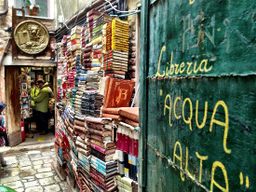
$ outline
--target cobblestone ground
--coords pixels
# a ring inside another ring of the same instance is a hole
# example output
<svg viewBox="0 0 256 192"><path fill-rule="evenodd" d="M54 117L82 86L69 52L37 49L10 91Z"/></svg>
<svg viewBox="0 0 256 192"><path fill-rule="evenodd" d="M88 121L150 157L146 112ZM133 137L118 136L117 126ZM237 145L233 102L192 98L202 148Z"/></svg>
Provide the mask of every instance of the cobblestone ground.
<svg viewBox="0 0 256 192"><path fill-rule="evenodd" d="M7 167L0 169L0 184L10 187L14 189L18 192L61 192L68 191L67 186L65 181L61 181L57 174L52 166L52 163L55 159L54 149L50 149L46 150L36 150L11 154L7 154L4 158L7 163Z"/></svg>

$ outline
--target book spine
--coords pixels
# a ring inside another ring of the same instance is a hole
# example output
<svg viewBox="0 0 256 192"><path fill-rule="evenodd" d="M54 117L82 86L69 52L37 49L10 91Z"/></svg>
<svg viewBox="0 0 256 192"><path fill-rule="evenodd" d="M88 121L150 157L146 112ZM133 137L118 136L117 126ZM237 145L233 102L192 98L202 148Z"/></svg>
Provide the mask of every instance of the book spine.
<svg viewBox="0 0 256 192"><path fill-rule="evenodd" d="M98 158L94 156L92 156L91 161L96 162L101 165L105 167L106 167L106 165L103 161Z"/></svg>
<svg viewBox="0 0 256 192"><path fill-rule="evenodd" d="M99 152L95 150L91 150L91 154L99 159L103 161L105 161L105 156Z"/></svg>
<svg viewBox="0 0 256 192"><path fill-rule="evenodd" d="M122 188L130 192L132 192L132 186L127 185L119 181L117 181L118 188Z"/></svg>
<svg viewBox="0 0 256 192"><path fill-rule="evenodd" d="M105 176L106 176L106 174L105 170L103 170L99 168L93 164L91 164L92 167Z"/></svg>
<svg viewBox="0 0 256 192"><path fill-rule="evenodd" d="M101 153L105 154L106 150L99 146L95 144L91 144L91 147L100 152Z"/></svg>
<svg viewBox="0 0 256 192"><path fill-rule="evenodd" d="M97 160L93 159L92 158L91 163L105 171L106 171L106 166L98 162Z"/></svg>

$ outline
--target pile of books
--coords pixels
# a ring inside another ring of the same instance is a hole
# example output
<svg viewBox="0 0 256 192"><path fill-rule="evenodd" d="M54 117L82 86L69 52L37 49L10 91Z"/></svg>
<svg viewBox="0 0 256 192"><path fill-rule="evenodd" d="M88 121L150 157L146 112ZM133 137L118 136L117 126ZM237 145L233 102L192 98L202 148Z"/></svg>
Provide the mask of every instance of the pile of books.
<svg viewBox="0 0 256 192"><path fill-rule="evenodd" d="M127 21L123 21L119 19L116 18L112 20L112 34L111 32L112 37L111 44L112 50L120 51L124 52L128 52L129 50L129 24Z"/></svg>
<svg viewBox="0 0 256 192"><path fill-rule="evenodd" d="M120 174L132 179L137 182L138 161L138 143L139 135L138 130L131 126L122 122L120 122L118 126L117 133L117 145L119 160L119 172Z"/></svg>
<svg viewBox="0 0 256 192"><path fill-rule="evenodd" d="M116 148L113 135L114 135L112 127L112 122L110 119L100 118L86 117L86 123L90 133L91 153L91 164L90 173L92 184L92 188L97 188L101 191L113 191L116 187L114 180L117 173L117 162L113 158Z"/></svg>
<svg viewBox="0 0 256 192"><path fill-rule="evenodd" d="M93 39L93 32L96 21L101 14L101 13L98 12L94 10L91 10L87 12L86 19L87 23L87 27L89 31L87 32L89 32L89 36L88 40L91 42Z"/></svg>
<svg viewBox="0 0 256 192"><path fill-rule="evenodd" d="M101 36L102 36L102 29L104 24L109 22L111 21L111 17L108 16L104 14L99 14L101 15L97 14L99 15L93 22L93 35L92 33L93 40Z"/></svg>
<svg viewBox="0 0 256 192"><path fill-rule="evenodd" d="M91 68L92 58L91 60L92 46L91 44L87 44L84 49L83 52L83 67L84 65L85 69L90 70Z"/></svg>
<svg viewBox="0 0 256 192"><path fill-rule="evenodd" d="M129 41L129 25L127 21L122 21L119 19L113 19L111 23L110 21L103 29L103 38L104 46L103 44L104 50L104 66L105 75L122 79L125 79L127 71L128 71Z"/></svg>
<svg viewBox="0 0 256 192"><path fill-rule="evenodd" d="M137 188L138 182L137 184L138 178L138 160L139 138L139 107L124 107L119 109L119 113L121 121L117 124L117 140L116 144L117 148L118 160L119 174L124 178L118 177L116 178L120 188L128 189L127 186L132 192L138 190ZM128 183L122 181L133 181Z"/></svg>
<svg viewBox="0 0 256 192"><path fill-rule="evenodd" d="M114 51L109 51L108 53L104 54L104 65L105 75L108 76L117 77L115 78L125 79L125 75L128 70L128 52Z"/></svg>
<svg viewBox="0 0 256 192"><path fill-rule="evenodd" d="M63 166L66 162L68 159L67 157L69 153L70 149L70 147L68 139L65 133L65 129L64 131L63 128L65 125L64 126L63 121L58 121L56 126L57 128L57 130L55 134L55 151L57 155L57 160L60 166Z"/></svg>
<svg viewBox="0 0 256 192"><path fill-rule="evenodd" d="M85 90L86 80L82 77L84 76L79 76L79 79L77 84L78 84L77 86L75 98L74 104L74 108L76 112L76 113L80 114L81 113L82 97L83 94Z"/></svg>
<svg viewBox="0 0 256 192"><path fill-rule="evenodd" d="M60 60L58 64L58 86L58 100L66 99L65 108L58 123L58 129L56 132L56 152L58 155L58 162L66 169L68 183L73 186L76 182L80 191L97 191L101 192L116 191L138 191L137 178L138 166L138 108L130 108L132 97L134 93L135 82L127 79L135 77L132 75L127 75L134 73L135 51L133 46L129 46L129 40L133 41L133 31L129 34L129 23L116 18L111 21L110 17L104 15L103 12L113 12L113 8L107 3L99 5L97 10L104 10L100 12L93 10L87 12L86 25L82 27L78 26L72 28L70 35L63 37L60 47ZM117 0L111 0L114 6L120 5Z"/></svg>
<svg viewBox="0 0 256 192"><path fill-rule="evenodd" d="M121 192L138 192L138 186L137 182L133 181L133 180L126 177L117 176L116 178L116 182L118 186L118 191Z"/></svg>
<svg viewBox="0 0 256 192"><path fill-rule="evenodd" d="M84 116L80 115L76 115L75 117L74 126L74 132L77 137L75 142L76 148L78 154L77 159L78 157L77 168L77 182L80 189L80 191L88 191L89 186L89 182L90 162L90 150L89 137L89 133L88 129L85 125L85 120Z"/></svg>
<svg viewBox="0 0 256 192"><path fill-rule="evenodd" d="M71 108L67 107L66 107L62 115L62 120L63 120L65 125L65 129L68 134L68 135L72 137L74 132L74 117L75 113L74 112Z"/></svg>
<svg viewBox="0 0 256 192"><path fill-rule="evenodd" d="M90 116L99 117L100 115L100 110L103 104L103 96L98 93L97 91L93 90L90 91L88 90L84 92L82 98L82 105L81 112L83 115Z"/></svg>
<svg viewBox="0 0 256 192"><path fill-rule="evenodd" d="M135 79L136 75L136 35L135 24L131 24L130 27L129 45L129 69L128 67L129 77L131 79Z"/></svg>
<svg viewBox="0 0 256 192"><path fill-rule="evenodd" d="M80 26L76 26L71 29L71 34L70 41L71 45L70 50L73 51L78 50L76 49L81 49L81 37L82 27Z"/></svg>

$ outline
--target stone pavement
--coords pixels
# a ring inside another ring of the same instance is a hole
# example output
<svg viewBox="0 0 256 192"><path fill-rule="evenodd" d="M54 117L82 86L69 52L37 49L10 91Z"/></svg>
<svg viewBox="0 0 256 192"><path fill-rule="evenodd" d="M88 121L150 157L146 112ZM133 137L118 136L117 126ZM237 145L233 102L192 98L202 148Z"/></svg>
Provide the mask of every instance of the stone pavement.
<svg viewBox="0 0 256 192"><path fill-rule="evenodd" d="M68 191L67 186L65 181L61 181L57 174L52 166L52 162L55 161L55 154L54 150L49 148L47 149L42 149L26 151L22 151L14 153L9 153L4 156L8 166L4 168L0 168L0 184L8 186L14 189L18 192L63 192Z"/></svg>

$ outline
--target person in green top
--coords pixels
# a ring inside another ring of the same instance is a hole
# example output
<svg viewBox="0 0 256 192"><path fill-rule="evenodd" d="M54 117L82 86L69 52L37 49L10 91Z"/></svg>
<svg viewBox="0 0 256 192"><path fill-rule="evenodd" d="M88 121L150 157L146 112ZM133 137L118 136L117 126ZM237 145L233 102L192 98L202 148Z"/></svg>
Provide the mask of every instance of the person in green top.
<svg viewBox="0 0 256 192"><path fill-rule="evenodd" d="M35 109L37 112L37 116L36 120L37 128L43 134L47 134L48 132L48 111L49 99L53 97L53 93L48 83L44 83L44 80L42 79L38 79L37 82L40 90L38 95L33 97L32 98L32 99L35 103Z"/></svg>
<svg viewBox="0 0 256 192"><path fill-rule="evenodd" d="M31 84L30 94L31 100L32 116L31 121L33 121L37 123L37 112L35 108L35 103L33 99L34 98L40 93L40 90L36 82L32 81ZM36 127L38 130L38 126L36 123ZM26 131L28 131L27 129Z"/></svg>
<svg viewBox="0 0 256 192"><path fill-rule="evenodd" d="M30 94L31 98L33 98L37 96L38 96L39 92L40 94L40 90L39 87L34 83L36 82L32 81L31 84ZM34 108L35 106L35 104L33 100L32 99L31 106Z"/></svg>

